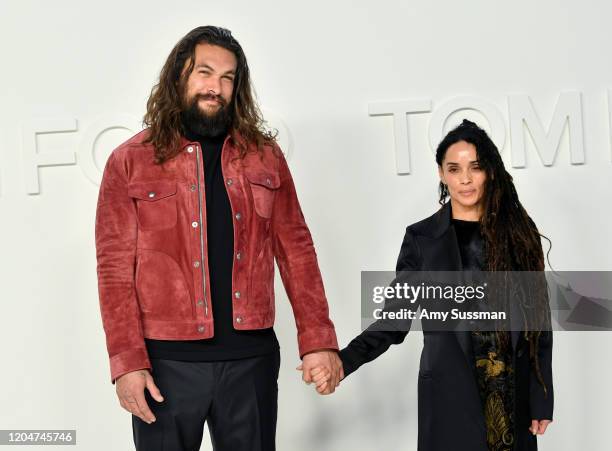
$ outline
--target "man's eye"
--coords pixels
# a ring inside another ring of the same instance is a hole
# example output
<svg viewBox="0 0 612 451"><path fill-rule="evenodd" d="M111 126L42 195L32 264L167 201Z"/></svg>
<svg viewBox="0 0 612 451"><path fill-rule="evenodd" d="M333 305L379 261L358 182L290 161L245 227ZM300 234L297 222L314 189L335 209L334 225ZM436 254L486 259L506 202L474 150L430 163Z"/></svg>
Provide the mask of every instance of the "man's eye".
<svg viewBox="0 0 612 451"><path fill-rule="evenodd" d="M452 173L457 172L457 169L455 168L450 168L449 171L450 172Z"/></svg>

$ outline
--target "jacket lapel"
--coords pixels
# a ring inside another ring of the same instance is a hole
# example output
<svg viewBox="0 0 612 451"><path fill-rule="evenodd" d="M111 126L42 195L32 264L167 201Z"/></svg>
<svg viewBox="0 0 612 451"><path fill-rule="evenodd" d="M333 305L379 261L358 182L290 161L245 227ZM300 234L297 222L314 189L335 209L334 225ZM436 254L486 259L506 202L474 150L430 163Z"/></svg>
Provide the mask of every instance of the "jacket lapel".
<svg viewBox="0 0 612 451"><path fill-rule="evenodd" d="M431 240L428 247L429 250L425 266L431 268L436 271L462 271L463 269L457 236L454 229L451 225L452 211L450 202L446 202L434 217L434 222L427 229L427 234ZM473 353L472 349L471 336L469 331L454 331L457 340L470 366L473 366Z"/></svg>

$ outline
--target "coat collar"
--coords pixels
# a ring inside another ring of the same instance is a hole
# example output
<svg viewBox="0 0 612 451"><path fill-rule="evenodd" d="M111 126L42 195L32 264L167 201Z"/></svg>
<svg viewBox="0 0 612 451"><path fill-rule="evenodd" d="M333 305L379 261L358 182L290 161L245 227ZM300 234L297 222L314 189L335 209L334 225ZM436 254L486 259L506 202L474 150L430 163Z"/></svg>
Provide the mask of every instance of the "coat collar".
<svg viewBox="0 0 612 451"><path fill-rule="evenodd" d="M418 235L424 236L431 239L437 239L443 236L448 230L451 225L452 211L450 201L441 206L439 210L427 218L411 226L414 232Z"/></svg>
<svg viewBox="0 0 612 451"><path fill-rule="evenodd" d="M450 201L444 204L435 214L431 216L432 222L431 226L426 229L426 230L431 238L438 238L445 234L448 230L451 225L452 213L452 209Z"/></svg>

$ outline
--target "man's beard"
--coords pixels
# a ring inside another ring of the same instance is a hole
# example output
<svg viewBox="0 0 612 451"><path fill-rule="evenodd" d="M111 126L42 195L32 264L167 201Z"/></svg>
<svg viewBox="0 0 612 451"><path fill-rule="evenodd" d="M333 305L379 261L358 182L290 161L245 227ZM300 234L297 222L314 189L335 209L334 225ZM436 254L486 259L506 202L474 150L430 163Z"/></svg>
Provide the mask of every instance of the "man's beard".
<svg viewBox="0 0 612 451"><path fill-rule="evenodd" d="M232 115L229 107L223 98L219 96L207 94L197 94L191 100L183 109L181 113L181 119L184 126L194 133L204 137L216 137L227 133L232 122ZM215 113L209 114L204 113L200 108L198 102L203 99L217 100L221 105Z"/></svg>

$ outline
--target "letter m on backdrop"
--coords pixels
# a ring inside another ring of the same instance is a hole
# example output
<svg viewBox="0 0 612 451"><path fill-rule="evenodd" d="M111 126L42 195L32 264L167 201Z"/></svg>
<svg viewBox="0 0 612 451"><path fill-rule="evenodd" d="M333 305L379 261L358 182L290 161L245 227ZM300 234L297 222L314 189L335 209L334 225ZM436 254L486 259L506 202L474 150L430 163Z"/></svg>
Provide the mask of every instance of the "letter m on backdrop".
<svg viewBox="0 0 612 451"><path fill-rule="evenodd" d="M583 164L585 159L584 154L584 145L581 96L579 92L571 91L560 94L547 132L544 127L536 112L530 99L527 95L514 95L508 97L512 153L512 166L518 168L526 167L526 135L524 127L529 131L537 152L544 166L553 166L565 126L569 126L570 152L570 164Z"/></svg>

